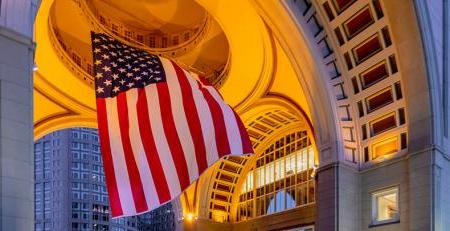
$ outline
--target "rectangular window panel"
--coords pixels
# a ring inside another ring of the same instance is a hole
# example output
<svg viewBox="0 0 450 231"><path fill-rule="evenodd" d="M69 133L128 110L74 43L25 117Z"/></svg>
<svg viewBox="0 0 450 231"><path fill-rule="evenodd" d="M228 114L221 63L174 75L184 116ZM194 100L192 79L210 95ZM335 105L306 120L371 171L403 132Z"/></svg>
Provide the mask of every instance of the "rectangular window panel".
<svg viewBox="0 0 450 231"><path fill-rule="evenodd" d="M347 8L351 6L351 4L352 4L357 0L332 0L333 2L333 4L337 12L340 13L347 9Z"/></svg>
<svg viewBox="0 0 450 231"><path fill-rule="evenodd" d="M356 63L359 64L368 59L383 49L378 35L376 34L367 40L363 43L359 45L352 50Z"/></svg>
<svg viewBox="0 0 450 231"><path fill-rule="evenodd" d="M407 147L407 133L402 133L401 136L401 149L406 149Z"/></svg>
<svg viewBox="0 0 450 231"><path fill-rule="evenodd" d="M354 67L353 66L349 53L345 53L344 56L344 57L348 70L350 70Z"/></svg>
<svg viewBox="0 0 450 231"><path fill-rule="evenodd" d="M396 82L394 85L395 89L396 97L397 100L402 99L403 95L402 96L402 91L400 82Z"/></svg>
<svg viewBox="0 0 450 231"><path fill-rule="evenodd" d="M380 1L378 0L374 0L372 1L375 9L376 13L378 19L381 19L384 15L381 5Z"/></svg>
<svg viewBox="0 0 450 231"><path fill-rule="evenodd" d="M359 117L363 117L364 116L364 112L363 105L361 101L358 101L357 105L358 107Z"/></svg>
<svg viewBox="0 0 450 231"><path fill-rule="evenodd" d="M364 162L368 162L369 160L369 151L368 147L364 147Z"/></svg>
<svg viewBox="0 0 450 231"><path fill-rule="evenodd" d="M399 110L398 108L399 121L399 125L401 125L405 124L405 112L404 108L400 108Z"/></svg>
<svg viewBox="0 0 450 231"><path fill-rule="evenodd" d="M340 29L339 28L338 26L334 31L339 43L339 45L341 45L342 46L345 42L344 37L343 37Z"/></svg>
<svg viewBox="0 0 450 231"><path fill-rule="evenodd" d="M374 20L371 13L370 8L367 6L361 10L345 22L344 22L343 26L345 30L347 37L349 40L357 35L372 24L374 23Z"/></svg>
<svg viewBox="0 0 450 231"><path fill-rule="evenodd" d="M372 112L389 104L393 102L394 101L391 88L390 87L385 89L384 89L370 96L366 99L366 105L367 107L368 113Z"/></svg>
<svg viewBox="0 0 450 231"><path fill-rule="evenodd" d="M393 137L383 140L372 145L372 159L376 159L383 156L392 154L397 152L398 150L398 138L397 136L393 136Z"/></svg>
<svg viewBox="0 0 450 231"><path fill-rule="evenodd" d="M396 118L395 113L391 113L381 118L374 121L370 122L371 132L371 136L375 136L381 133L396 127Z"/></svg>
<svg viewBox="0 0 450 231"><path fill-rule="evenodd" d="M399 191L398 187L394 187L386 189L380 190L372 193L372 225L387 223L399 221Z"/></svg>
<svg viewBox="0 0 450 231"><path fill-rule="evenodd" d="M361 128L362 132L362 138L363 140L367 139L367 131L365 123L364 126L363 124Z"/></svg>
<svg viewBox="0 0 450 231"><path fill-rule="evenodd" d="M388 27L384 27L382 30L383 40L384 38L385 43L385 47L390 47L388 46L392 45L392 41L390 35Z"/></svg>
<svg viewBox="0 0 450 231"><path fill-rule="evenodd" d="M331 8L328 2L325 2L323 5L323 7L328 17L329 21L331 21L335 18Z"/></svg>
<svg viewBox="0 0 450 231"><path fill-rule="evenodd" d="M398 72L398 69L395 56L394 55L390 55L392 56L389 56L389 63L391 67L391 73L393 74Z"/></svg>
<svg viewBox="0 0 450 231"><path fill-rule="evenodd" d="M359 92L359 88L358 83L356 77L353 77L351 80L354 92L354 94L358 94Z"/></svg>
<svg viewBox="0 0 450 231"><path fill-rule="evenodd" d="M365 89L388 77L389 76L386 63L387 62L383 61L373 66L361 74L360 77L361 84L363 89Z"/></svg>

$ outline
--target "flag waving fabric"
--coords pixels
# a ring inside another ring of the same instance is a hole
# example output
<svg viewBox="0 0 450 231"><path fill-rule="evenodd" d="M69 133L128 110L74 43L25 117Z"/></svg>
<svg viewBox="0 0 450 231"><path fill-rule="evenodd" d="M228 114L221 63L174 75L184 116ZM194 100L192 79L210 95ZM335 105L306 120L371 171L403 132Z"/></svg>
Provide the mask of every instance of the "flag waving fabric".
<svg viewBox="0 0 450 231"><path fill-rule="evenodd" d="M194 75L184 70L171 61L121 43L103 34L91 33L95 70L95 82L98 122L102 154L112 215L114 217L135 215L151 210L176 197L193 182L210 166L226 154L249 154L253 152L248 135L239 117L230 106L225 103L219 93L214 87L197 81Z"/></svg>

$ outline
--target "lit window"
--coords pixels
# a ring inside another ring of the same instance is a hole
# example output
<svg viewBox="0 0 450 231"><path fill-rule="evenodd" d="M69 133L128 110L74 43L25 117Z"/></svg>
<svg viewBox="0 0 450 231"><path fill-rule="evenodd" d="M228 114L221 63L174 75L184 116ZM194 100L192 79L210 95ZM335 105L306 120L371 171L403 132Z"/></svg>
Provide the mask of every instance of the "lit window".
<svg viewBox="0 0 450 231"><path fill-rule="evenodd" d="M172 42L173 45L178 45L179 43L179 37L178 36L174 36Z"/></svg>
<svg viewBox="0 0 450 231"><path fill-rule="evenodd" d="M144 36L139 34L138 34L136 38L138 42L143 43L144 41Z"/></svg>
<svg viewBox="0 0 450 231"><path fill-rule="evenodd" d="M399 221L399 206L398 202L399 200L398 191L399 193L398 187L392 187L394 188L385 189L372 193L372 224L374 225L388 223L395 222Z"/></svg>
<svg viewBox="0 0 450 231"><path fill-rule="evenodd" d="M315 185L312 175L314 168L314 151L306 132L301 132L293 133L282 137L267 148L265 152L258 156L254 165L248 173L240 191L236 221L242 221L269 214L280 212L289 209L314 203Z"/></svg>
<svg viewBox="0 0 450 231"><path fill-rule="evenodd" d="M168 44L168 38L166 37L162 37L162 38L161 42L162 40L161 47L163 48L167 48Z"/></svg>
<svg viewBox="0 0 450 231"><path fill-rule="evenodd" d="M153 36L152 35L149 39L149 46L152 48L156 47L156 38Z"/></svg>

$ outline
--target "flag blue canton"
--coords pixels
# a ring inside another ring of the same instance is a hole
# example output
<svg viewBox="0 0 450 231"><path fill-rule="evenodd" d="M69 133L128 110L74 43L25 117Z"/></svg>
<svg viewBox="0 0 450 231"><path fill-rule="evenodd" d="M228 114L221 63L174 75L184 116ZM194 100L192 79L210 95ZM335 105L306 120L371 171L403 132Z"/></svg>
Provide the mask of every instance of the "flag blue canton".
<svg viewBox="0 0 450 231"><path fill-rule="evenodd" d="M91 32L91 36L94 60L95 80L95 89L97 98L101 98L114 97L120 93L133 88L142 88L148 85L166 81L165 73L160 59L158 56L150 54L142 50L131 47L111 38L104 34Z"/></svg>

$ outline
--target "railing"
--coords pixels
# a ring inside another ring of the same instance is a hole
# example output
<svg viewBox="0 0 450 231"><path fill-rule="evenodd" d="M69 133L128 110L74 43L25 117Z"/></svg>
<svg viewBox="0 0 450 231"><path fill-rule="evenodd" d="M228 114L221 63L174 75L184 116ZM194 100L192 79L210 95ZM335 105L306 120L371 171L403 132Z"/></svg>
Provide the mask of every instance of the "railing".
<svg viewBox="0 0 450 231"><path fill-rule="evenodd" d="M151 47L143 43L132 37L126 36L124 31L117 31L114 34L113 23L106 23L102 24L100 21L100 14L98 10L92 5L92 1L88 0L74 0L78 5L88 21L95 31L104 33L127 45L129 45L164 57L171 58L181 55L189 51L197 46L207 33L211 23L211 19L209 15L205 13L205 18L202 24L197 27L199 29L196 29L197 33L192 36L189 40L179 44L175 46L166 47L166 48ZM167 37L171 37L168 34Z"/></svg>
<svg viewBox="0 0 450 231"><path fill-rule="evenodd" d="M65 44L57 29L53 25L52 20L52 16L48 17L48 21L49 35L50 41L59 58L70 71L77 77L90 86L94 87L94 83L93 70L88 68L88 65L93 65L82 61L81 57L77 54ZM73 59L74 55L76 55L80 58L80 62L76 63Z"/></svg>
<svg viewBox="0 0 450 231"><path fill-rule="evenodd" d="M197 33L189 40L179 44L180 45L163 48L153 48L133 38L128 37L124 34L116 33L113 32L112 24L104 23L105 24L100 23L100 15L97 9L92 4L92 0L74 0L78 5L88 21L92 25L94 30L104 33L125 44L145 50L153 54L168 58L173 58L186 53L196 47L206 35L211 25L211 17L207 14L205 14L205 18L202 25L198 26ZM206 71L202 71L196 68L177 62L180 66L189 71L205 77L213 86L220 87L225 81L225 77L228 73L229 69L230 54L224 66L215 68L211 68L211 70Z"/></svg>
<svg viewBox="0 0 450 231"><path fill-rule="evenodd" d="M93 64L85 61L87 59L81 56L72 49L69 44L65 43L57 28L52 21L52 16L50 15L48 19L50 41L58 56L67 68L77 77L90 86L94 88L94 75ZM180 44L180 46L170 48L163 51L159 49L154 49L149 47L144 44L137 41L133 41L120 35L112 33L107 28L97 21L96 17L90 11L85 0L74 0L79 6L84 13L93 29L102 32L127 45L148 51L149 53L156 54L163 57L172 58L167 56L170 52L175 52L175 50L183 48L185 53L188 49L184 45L193 46L199 43L199 40L203 38L209 26L210 20L209 15L201 32L197 34L196 38L186 43ZM224 83L229 70L230 56L229 54L227 61L224 65L205 71L201 71L197 69L178 62L181 67L191 72L204 77L214 86L219 87Z"/></svg>

